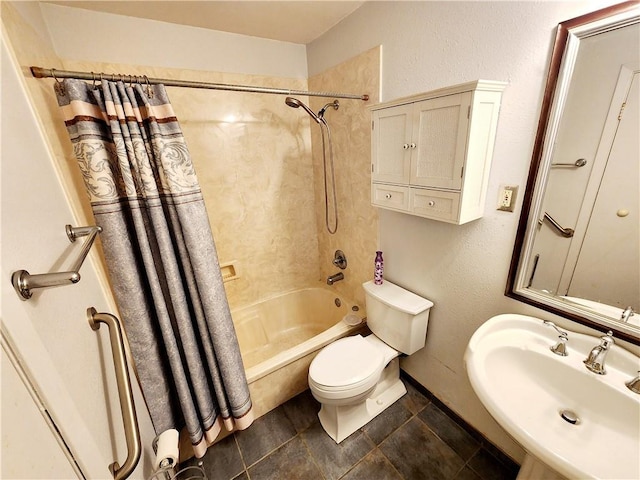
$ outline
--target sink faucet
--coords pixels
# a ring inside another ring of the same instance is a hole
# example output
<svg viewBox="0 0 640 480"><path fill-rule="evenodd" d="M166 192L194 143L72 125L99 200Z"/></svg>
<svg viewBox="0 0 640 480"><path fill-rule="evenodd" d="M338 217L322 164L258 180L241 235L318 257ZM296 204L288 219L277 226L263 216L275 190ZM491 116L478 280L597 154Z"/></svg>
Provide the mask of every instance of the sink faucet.
<svg viewBox="0 0 640 480"><path fill-rule="evenodd" d="M630 317L634 315L634 311L632 307L628 305L624 310L621 315L621 321L625 323L629 321Z"/></svg>
<svg viewBox="0 0 640 480"><path fill-rule="evenodd" d="M552 327L559 333L558 341L555 345L550 347L550 349L554 354L562 356L566 356L568 355L566 347L566 344L568 340L568 333L564 331L559 329L553 322L545 320L543 323Z"/></svg>
<svg viewBox="0 0 640 480"><path fill-rule="evenodd" d="M605 365L605 361L606 355L612 345L614 344L614 340L612 336L613 332L609 331L608 333L600 338L600 344L592 349L587 357L583 362L588 370L601 375L606 374Z"/></svg>
<svg viewBox="0 0 640 480"><path fill-rule="evenodd" d="M336 282L344 279L344 275L342 272L338 272L337 274L331 275L327 278L327 283L328 285L332 285Z"/></svg>

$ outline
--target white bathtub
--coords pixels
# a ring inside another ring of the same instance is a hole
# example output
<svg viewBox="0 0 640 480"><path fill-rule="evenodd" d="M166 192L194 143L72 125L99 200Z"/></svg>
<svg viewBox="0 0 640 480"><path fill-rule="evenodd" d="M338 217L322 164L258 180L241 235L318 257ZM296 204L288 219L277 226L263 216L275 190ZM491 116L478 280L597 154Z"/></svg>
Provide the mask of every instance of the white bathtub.
<svg viewBox="0 0 640 480"><path fill-rule="evenodd" d="M276 296L250 306L232 310L232 316L236 330L251 394L256 417L264 414L308 388L307 376L310 363L321 348L339 338L357 333L364 328L364 324L351 326L342 321L345 315L352 312L353 303L337 296L334 292L323 288L306 288ZM360 306L356 313L360 318L364 318L364 309Z"/></svg>

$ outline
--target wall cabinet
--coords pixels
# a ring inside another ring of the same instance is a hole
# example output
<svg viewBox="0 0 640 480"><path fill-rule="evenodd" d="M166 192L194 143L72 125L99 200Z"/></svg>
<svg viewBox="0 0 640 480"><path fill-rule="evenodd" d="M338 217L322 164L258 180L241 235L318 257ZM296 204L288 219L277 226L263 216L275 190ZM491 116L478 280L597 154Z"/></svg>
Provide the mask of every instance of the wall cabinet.
<svg viewBox="0 0 640 480"><path fill-rule="evenodd" d="M480 218L483 213L501 97L507 83L479 80L372 106L372 168L371 199L374 206L456 224L461 224Z"/></svg>

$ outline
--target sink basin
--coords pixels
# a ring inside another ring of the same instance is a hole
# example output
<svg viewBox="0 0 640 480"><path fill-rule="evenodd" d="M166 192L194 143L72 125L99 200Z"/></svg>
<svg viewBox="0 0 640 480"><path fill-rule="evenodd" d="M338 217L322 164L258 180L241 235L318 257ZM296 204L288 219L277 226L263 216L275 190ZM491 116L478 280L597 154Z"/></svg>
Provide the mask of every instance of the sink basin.
<svg viewBox="0 0 640 480"><path fill-rule="evenodd" d="M549 350L556 342L558 333L539 319L523 315L505 314L491 318L474 333L465 352L465 364L472 387L490 414L528 453L567 478L592 479L640 479L640 395L632 392L624 385L640 371L640 358L616 345L609 350L605 365L607 375L598 375L587 370L583 362L592 348L599 344L599 337L569 331L566 358L555 354ZM577 418L577 423L572 423L574 414Z"/></svg>

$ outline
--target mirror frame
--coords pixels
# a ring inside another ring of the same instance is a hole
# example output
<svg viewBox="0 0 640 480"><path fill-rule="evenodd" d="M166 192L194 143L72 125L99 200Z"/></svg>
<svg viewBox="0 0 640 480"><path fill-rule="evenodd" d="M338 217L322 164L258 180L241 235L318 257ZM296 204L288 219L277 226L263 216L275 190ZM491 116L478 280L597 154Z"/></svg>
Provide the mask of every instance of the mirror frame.
<svg viewBox="0 0 640 480"><path fill-rule="evenodd" d="M627 1L562 22L557 27L543 99L525 193L510 266L505 294L507 296L604 332L611 330L616 337L640 346L640 329L625 324L582 306L565 301L557 297L526 288L525 276L530 255L526 248L531 246L542 206L542 201L551 162L553 144L567 95L578 50L580 39L639 22L640 18L640 4L636 1Z"/></svg>

